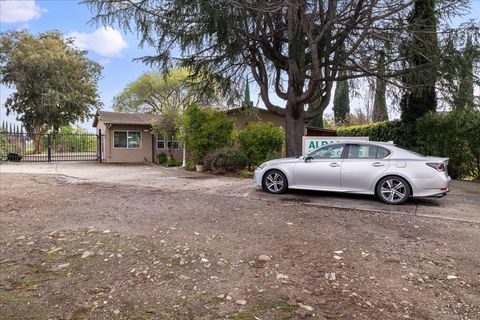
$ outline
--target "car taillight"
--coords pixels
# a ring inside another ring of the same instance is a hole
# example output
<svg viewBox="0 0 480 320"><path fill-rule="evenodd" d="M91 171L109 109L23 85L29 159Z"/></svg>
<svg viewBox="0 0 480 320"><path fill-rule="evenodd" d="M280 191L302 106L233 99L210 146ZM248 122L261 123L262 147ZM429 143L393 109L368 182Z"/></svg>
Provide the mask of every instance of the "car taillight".
<svg viewBox="0 0 480 320"><path fill-rule="evenodd" d="M437 170L438 171L444 171L446 170L446 166L444 162L440 162L442 163L427 163L425 164Z"/></svg>

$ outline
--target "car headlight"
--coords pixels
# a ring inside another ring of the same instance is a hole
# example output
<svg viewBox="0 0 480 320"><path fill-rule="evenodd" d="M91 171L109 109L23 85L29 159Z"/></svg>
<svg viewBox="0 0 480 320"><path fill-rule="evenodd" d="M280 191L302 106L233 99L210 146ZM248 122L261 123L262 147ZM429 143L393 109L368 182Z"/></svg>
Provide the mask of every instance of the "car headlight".
<svg viewBox="0 0 480 320"><path fill-rule="evenodd" d="M256 168L258 169L262 169L267 166L268 162L265 162L263 163Z"/></svg>

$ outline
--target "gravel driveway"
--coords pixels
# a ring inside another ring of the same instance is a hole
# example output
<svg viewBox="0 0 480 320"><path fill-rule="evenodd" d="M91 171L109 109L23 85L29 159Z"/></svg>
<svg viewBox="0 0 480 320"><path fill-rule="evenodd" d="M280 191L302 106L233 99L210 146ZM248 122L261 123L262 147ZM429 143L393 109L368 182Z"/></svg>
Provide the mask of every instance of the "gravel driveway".
<svg viewBox="0 0 480 320"><path fill-rule="evenodd" d="M216 178L154 167L104 166L102 176L94 165L84 176L74 175L75 165L65 169L51 166L29 173L5 173L21 166L1 166L0 180L0 318L18 319L301 319L312 317L323 319L480 319L480 313L480 223L364 210L332 208L306 204L296 201L274 201L251 196L252 188L248 179ZM295 199L305 194L289 194ZM150 185L142 184L149 179L154 182Z"/></svg>

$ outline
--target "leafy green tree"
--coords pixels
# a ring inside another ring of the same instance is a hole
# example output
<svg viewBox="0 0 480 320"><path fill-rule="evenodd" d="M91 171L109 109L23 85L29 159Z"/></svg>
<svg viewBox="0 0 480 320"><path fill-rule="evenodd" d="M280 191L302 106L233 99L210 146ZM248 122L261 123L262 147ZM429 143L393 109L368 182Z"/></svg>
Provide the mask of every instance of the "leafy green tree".
<svg viewBox="0 0 480 320"><path fill-rule="evenodd" d="M40 153L41 134L47 132L50 128L56 130L61 127L79 120L83 121L91 117L91 111L101 105L97 90L97 85L101 72L101 66L86 57L86 51L79 50L74 47L71 40L63 38L60 32L54 31L45 32L35 36L22 31L12 31L1 34L0 65L1 83L16 90L8 97L5 104L7 113L16 112L17 119L21 121L29 134L35 134L35 153Z"/></svg>
<svg viewBox="0 0 480 320"><path fill-rule="evenodd" d="M143 74L129 84L123 89L121 93L114 97L113 104L114 110L122 112L131 112L154 113L162 115L162 120L153 124L153 132L167 137L177 137L184 151L183 167L186 165L185 149L186 139L186 132L184 128L185 116L185 111L192 106L206 105L206 106L214 104L220 101L218 97L215 83L207 90L203 90L198 85L202 78L191 78L191 72L186 68L176 68L167 73L165 72L148 72ZM173 144L170 143L169 154L173 161Z"/></svg>
<svg viewBox="0 0 480 320"><path fill-rule="evenodd" d="M234 120L227 118L226 114L220 111L206 108L200 108L196 106L186 109L186 123L185 127L187 139L187 148L193 156L198 164L203 164L206 155L214 150L222 148L226 146L231 142L234 126Z"/></svg>
<svg viewBox="0 0 480 320"><path fill-rule="evenodd" d="M375 122L388 121L388 115L386 101L386 81L380 77L375 78L375 92L373 106L372 117L372 121ZM378 55L378 59L379 69L383 68L385 61L385 51L380 51ZM380 72L379 72L381 77L381 70Z"/></svg>
<svg viewBox="0 0 480 320"><path fill-rule="evenodd" d="M414 125L417 119L429 112L436 112L437 100L435 87L437 79L437 65L439 61L439 52L437 34L437 18L435 10L436 0L415 0L413 9L408 20L408 29L410 36L408 41L405 45L404 52L409 67L413 71L404 77L404 81L407 89L402 97L400 105L402 113L401 118L403 122Z"/></svg>
<svg viewBox="0 0 480 320"><path fill-rule="evenodd" d="M350 111L349 89L349 85L348 80L343 80L337 82L334 96L333 107L335 123L338 125L341 124L345 124L348 115Z"/></svg>
<svg viewBox="0 0 480 320"><path fill-rule="evenodd" d="M236 96L247 72L252 75L260 88L260 95L267 109L285 118L286 154L290 156L301 155L305 120L309 120L322 113L331 101L333 82L374 75L378 72L372 62L374 58L378 39L384 39L387 35L396 40L402 39L398 35L405 33L403 22L406 8L410 7L410 2L391 0L380 1L372 0L361 1L351 0L327 1L300 0L286 1L242 1L220 0L214 2L204 1L171 0L159 1L153 0L131 1L109 0L83 0L95 14L94 20L106 24L117 23L127 29L137 31L141 44L149 44L157 49L157 55L142 57L145 63L168 67L172 62L172 51L180 49L181 57L177 58L178 63L219 81L221 89L228 94ZM398 75L399 55L388 55L385 65L389 76ZM315 101L319 107L306 111L305 106ZM284 103L277 104L271 93L271 88ZM348 75L340 76L341 70L349 70ZM203 81L204 87L209 87L210 81Z"/></svg>
<svg viewBox="0 0 480 320"><path fill-rule="evenodd" d="M281 156L284 140L284 135L283 130L279 127L275 127L271 122L251 122L238 134L238 141L240 148L248 159L249 170L252 165L258 165L265 161Z"/></svg>
<svg viewBox="0 0 480 320"><path fill-rule="evenodd" d="M210 105L219 102L218 95L214 93L214 88L208 91L202 91L198 85L200 80L192 78L191 72L186 68L176 68L167 72L148 72L141 75L136 79L127 85L113 100L113 109L120 112L137 112L162 114L165 109L170 109L185 110L193 105Z"/></svg>

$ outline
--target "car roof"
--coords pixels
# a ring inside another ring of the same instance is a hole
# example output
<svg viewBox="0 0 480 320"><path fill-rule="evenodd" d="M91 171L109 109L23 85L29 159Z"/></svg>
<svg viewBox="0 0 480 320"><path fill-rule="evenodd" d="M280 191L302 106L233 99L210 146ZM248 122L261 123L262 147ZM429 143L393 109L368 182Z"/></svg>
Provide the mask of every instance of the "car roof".
<svg viewBox="0 0 480 320"><path fill-rule="evenodd" d="M350 140L346 141L338 141L327 145L353 144L364 144L380 146L387 149L393 153L397 157L405 157L409 158L414 157L422 158L422 156L416 154L410 151L397 146L395 144L388 142L367 141L355 140Z"/></svg>

